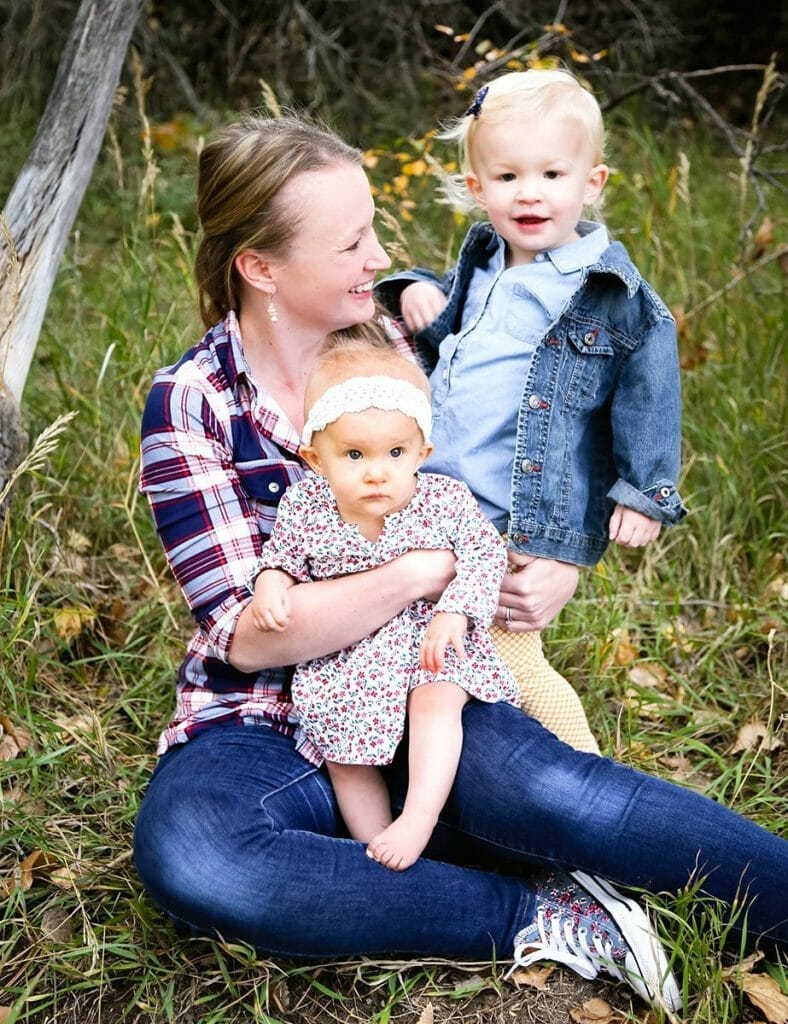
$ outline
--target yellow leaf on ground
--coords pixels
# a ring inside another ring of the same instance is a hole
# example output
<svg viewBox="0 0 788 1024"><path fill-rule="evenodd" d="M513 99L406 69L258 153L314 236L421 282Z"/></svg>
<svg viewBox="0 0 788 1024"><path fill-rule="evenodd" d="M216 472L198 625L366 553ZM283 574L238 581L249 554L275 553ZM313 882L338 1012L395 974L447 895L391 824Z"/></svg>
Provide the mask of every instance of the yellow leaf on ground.
<svg viewBox="0 0 788 1024"><path fill-rule="evenodd" d="M742 978L742 986L746 995L756 1008L765 1015L769 1024L788 1024L788 997L783 993L775 980L766 974L745 974Z"/></svg>
<svg viewBox="0 0 788 1024"><path fill-rule="evenodd" d="M542 991L546 988L547 981L555 969L553 966L538 968L519 968L512 973L511 978L516 987L529 986Z"/></svg>
<svg viewBox="0 0 788 1024"><path fill-rule="evenodd" d="M418 1024L433 1024L434 1020L434 1012L433 1005L431 1002L426 1005L421 1014L418 1021Z"/></svg>
<svg viewBox="0 0 788 1024"><path fill-rule="evenodd" d="M667 668L659 664L650 663L648 664L641 664L633 666L628 672L628 677L630 681L639 686L655 689L664 689L668 676Z"/></svg>
<svg viewBox="0 0 788 1024"><path fill-rule="evenodd" d="M782 741L774 731L770 732L766 724L757 719L740 727L735 744L731 749L731 753L760 750L761 749L774 750L782 745Z"/></svg>
<svg viewBox="0 0 788 1024"><path fill-rule="evenodd" d="M621 1019L620 1015L603 999L596 997L587 1001L580 1006L570 1010L570 1019L577 1024L610 1024Z"/></svg>

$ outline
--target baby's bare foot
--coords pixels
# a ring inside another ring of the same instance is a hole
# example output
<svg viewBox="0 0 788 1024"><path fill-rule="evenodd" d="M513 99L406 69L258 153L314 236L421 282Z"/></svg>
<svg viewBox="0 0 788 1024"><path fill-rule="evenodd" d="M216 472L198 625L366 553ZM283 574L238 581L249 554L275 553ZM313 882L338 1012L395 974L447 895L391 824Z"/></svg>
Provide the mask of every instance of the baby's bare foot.
<svg viewBox="0 0 788 1024"><path fill-rule="evenodd" d="M371 840L367 847L367 855L389 869L399 871L404 870L413 864L421 854L426 846L432 832L433 824L423 819L414 821L402 814L398 819Z"/></svg>

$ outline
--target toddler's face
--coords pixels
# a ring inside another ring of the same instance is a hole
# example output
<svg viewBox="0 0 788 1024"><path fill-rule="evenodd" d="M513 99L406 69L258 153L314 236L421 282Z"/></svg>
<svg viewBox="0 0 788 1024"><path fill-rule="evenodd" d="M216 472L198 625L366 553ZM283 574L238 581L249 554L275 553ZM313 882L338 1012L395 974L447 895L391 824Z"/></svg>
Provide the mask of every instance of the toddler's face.
<svg viewBox="0 0 788 1024"><path fill-rule="evenodd" d="M301 453L315 471L326 477L333 493L340 515L345 521L361 525L381 524L384 516L401 509L410 501L415 489L415 474L432 450L432 446L424 441L420 430L414 419L400 412L370 409L357 413L345 413L314 435L311 445L301 449Z"/></svg>
<svg viewBox="0 0 788 1024"><path fill-rule="evenodd" d="M468 176L467 183L478 205L486 211L491 223L508 245L507 266L513 266L531 262L536 253L557 248L577 239L576 228L584 207L599 197L608 175L607 166L593 164L593 155L581 126L572 118L549 112L538 116L526 115L500 123L480 123L474 138L474 172Z"/></svg>

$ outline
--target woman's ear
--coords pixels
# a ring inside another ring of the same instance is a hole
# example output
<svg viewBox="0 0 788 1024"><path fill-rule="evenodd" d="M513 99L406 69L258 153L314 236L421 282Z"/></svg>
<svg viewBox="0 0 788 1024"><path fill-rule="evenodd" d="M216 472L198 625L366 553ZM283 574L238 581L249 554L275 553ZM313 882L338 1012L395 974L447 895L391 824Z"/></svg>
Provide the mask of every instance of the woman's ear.
<svg viewBox="0 0 788 1024"><path fill-rule="evenodd" d="M316 449L311 446L305 445L299 446L298 454L310 467L313 471L319 475L323 475L320 457Z"/></svg>
<svg viewBox="0 0 788 1024"><path fill-rule="evenodd" d="M604 188L609 176L609 169L607 165L600 164L593 167L590 172L586 183L584 195L584 205L592 205L599 197Z"/></svg>
<svg viewBox="0 0 788 1024"><path fill-rule="evenodd" d="M241 251L234 259L234 268L243 282L253 288L271 295L275 293L276 287L271 274L271 262L261 254L251 249Z"/></svg>

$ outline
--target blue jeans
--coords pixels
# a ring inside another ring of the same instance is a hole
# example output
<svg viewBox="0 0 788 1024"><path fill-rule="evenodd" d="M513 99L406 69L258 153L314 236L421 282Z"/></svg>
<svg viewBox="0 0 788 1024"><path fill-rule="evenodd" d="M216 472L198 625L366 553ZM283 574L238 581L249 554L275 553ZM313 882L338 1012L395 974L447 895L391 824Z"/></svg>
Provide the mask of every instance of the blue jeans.
<svg viewBox="0 0 788 1024"><path fill-rule="evenodd" d="M722 806L691 791L564 745L534 720L508 705L470 702L464 710L464 744L456 781L426 855L403 873L392 872L366 857L363 844L344 837L329 778L295 753L292 741L265 727L215 727L162 757L147 789L136 823L134 861L148 893L173 919L197 933L242 940L268 954L297 958L323 958L359 955L434 955L457 959L511 957L514 935L534 916L534 892L523 866L546 865L603 876L621 885L675 893L697 873L706 878L702 890L727 902L747 891L747 936L762 936L769 947L788 943L787 842ZM404 754L387 771L395 807L401 806L407 775Z"/></svg>

